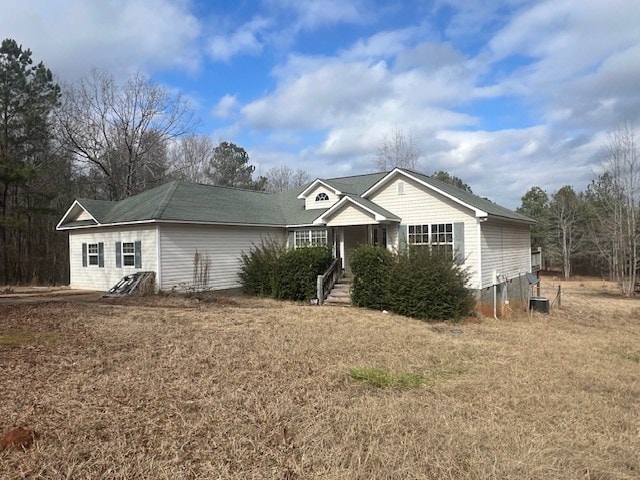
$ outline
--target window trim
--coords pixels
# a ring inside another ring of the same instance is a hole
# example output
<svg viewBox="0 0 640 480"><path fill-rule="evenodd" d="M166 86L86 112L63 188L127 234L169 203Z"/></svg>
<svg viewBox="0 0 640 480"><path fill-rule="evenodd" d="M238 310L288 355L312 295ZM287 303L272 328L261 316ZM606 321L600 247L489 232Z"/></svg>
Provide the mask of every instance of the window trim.
<svg viewBox="0 0 640 480"><path fill-rule="evenodd" d="M325 192L320 192L316 195L315 200L315 202L321 203L322 202L328 202L330 199L329 195Z"/></svg>
<svg viewBox="0 0 640 480"><path fill-rule="evenodd" d="M418 224L407 225L407 242L409 246L429 246L429 248L446 249L450 249L453 258L456 254L455 249L454 226L454 222L444 222L440 223Z"/></svg>
<svg viewBox="0 0 640 480"><path fill-rule="evenodd" d="M126 242L122 241L121 244L121 249L122 267L135 267L135 242L131 241L132 242ZM125 252L125 246L130 247L131 251Z"/></svg>
<svg viewBox="0 0 640 480"><path fill-rule="evenodd" d="M294 230L293 241L293 245L294 249L312 246L328 246L328 229L308 229L306 230Z"/></svg>
<svg viewBox="0 0 640 480"><path fill-rule="evenodd" d="M86 242L82 242L82 264L83 268L90 267L104 268L104 242L94 242L90 243Z"/></svg>
<svg viewBox="0 0 640 480"><path fill-rule="evenodd" d="M142 249L140 240L129 240L125 241L115 241L115 264L116 268L133 268L138 269L142 268ZM129 251L130 245L133 245L133 250Z"/></svg>
<svg viewBox="0 0 640 480"><path fill-rule="evenodd" d="M94 243L87 243L87 266L99 266L99 243L98 242ZM94 247L94 251L92 251L92 247Z"/></svg>

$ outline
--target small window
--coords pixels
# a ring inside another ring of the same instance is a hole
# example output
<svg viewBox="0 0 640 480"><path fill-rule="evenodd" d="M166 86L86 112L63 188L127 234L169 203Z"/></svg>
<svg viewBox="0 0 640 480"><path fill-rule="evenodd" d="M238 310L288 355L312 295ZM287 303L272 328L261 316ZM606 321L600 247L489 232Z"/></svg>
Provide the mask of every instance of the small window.
<svg viewBox="0 0 640 480"><path fill-rule="evenodd" d="M329 201L329 197L327 194L327 193L322 192L318 194L315 199L316 202L320 202Z"/></svg>
<svg viewBox="0 0 640 480"><path fill-rule="evenodd" d="M88 244L87 248L88 250L88 264L92 266L98 266L99 264L99 248L97 243L93 244Z"/></svg>
<svg viewBox="0 0 640 480"><path fill-rule="evenodd" d="M135 247L134 242L122 242L122 252L123 266L135 266Z"/></svg>
<svg viewBox="0 0 640 480"><path fill-rule="evenodd" d="M82 266L85 267L92 266L96 266L102 268L104 267L104 242L99 242L97 243L82 243Z"/></svg>

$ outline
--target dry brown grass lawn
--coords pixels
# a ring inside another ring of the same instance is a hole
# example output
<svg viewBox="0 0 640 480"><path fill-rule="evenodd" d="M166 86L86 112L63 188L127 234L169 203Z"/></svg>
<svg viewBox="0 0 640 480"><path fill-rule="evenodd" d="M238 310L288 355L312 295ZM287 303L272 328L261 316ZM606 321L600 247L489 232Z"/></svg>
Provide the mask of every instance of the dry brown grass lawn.
<svg viewBox="0 0 640 480"><path fill-rule="evenodd" d="M139 306L130 301L95 304L52 303L33 305L0 306L0 433L20 425L39 433L33 448L0 452L0 478L91 479L219 479L640 479L640 299L616 299L613 287L591 279L564 283L563 310L531 317L515 312L506 320L482 319L476 323L432 325L394 315L364 310L310 306L238 298L214 305L164 297ZM422 381L422 386L377 388L349 376L353 368L366 372L375 367L397 378L407 374ZM552 296L559 283L545 279L547 293Z"/></svg>

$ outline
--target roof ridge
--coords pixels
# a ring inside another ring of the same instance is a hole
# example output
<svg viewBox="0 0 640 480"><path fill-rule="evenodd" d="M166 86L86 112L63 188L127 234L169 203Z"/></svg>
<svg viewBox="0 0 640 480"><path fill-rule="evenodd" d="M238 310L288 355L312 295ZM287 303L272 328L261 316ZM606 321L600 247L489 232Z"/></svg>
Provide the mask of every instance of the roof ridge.
<svg viewBox="0 0 640 480"><path fill-rule="evenodd" d="M391 173L388 171L381 171L377 172L372 172L361 174L355 174L341 177L321 178L316 178L319 180L336 180L347 179L357 177L361 177L375 175L386 174Z"/></svg>
<svg viewBox="0 0 640 480"><path fill-rule="evenodd" d="M251 192L270 195L274 193L263 190L256 190L249 188L238 187L223 185L219 185L209 184L197 182L183 182L177 181L181 183L193 185L212 188L219 188L233 190L238 191Z"/></svg>
<svg viewBox="0 0 640 480"><path fill-rule="evenodd" d="M152 216L153 219L161 219L175 192L178 186L181 182L179 180L175 180L170 183L171 187L169 188L167 194L166 192Z"/></svg>

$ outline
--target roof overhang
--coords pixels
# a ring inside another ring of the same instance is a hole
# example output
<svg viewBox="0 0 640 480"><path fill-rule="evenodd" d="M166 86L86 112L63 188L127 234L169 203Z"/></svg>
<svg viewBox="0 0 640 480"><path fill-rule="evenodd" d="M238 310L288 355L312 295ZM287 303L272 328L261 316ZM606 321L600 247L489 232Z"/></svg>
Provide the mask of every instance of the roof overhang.
<svg viewBox="0 0 640 480"><path fill-rule="evenodd" d="M272 228L285 228L288 226L281 224L260 224L233 222L210 222L194 221L172 220L163 220L152 219L148 220L143 220L127 222L119 222L91 225L65 226L60 226L56 229L62 231L88 229L121 227L142 225L157 224L190 225L217 226L251 227Z"/></svg>
<svg viewBox="0 0 640 480"><path fill-rule="evenodd" d="M308 194L312 191L317 187L321 185L333 192L337 195L342 195L341 191L333 187L327 183L319 179L314 180L309 186L298 195L297 199L306 199Z"/></svg>
<svg viewBox="0 0 640 480"><path fill-rule="evenodd" d="M489 216L488 212L481 210L438 188L416 177L409 172L403 170L398 168L395 168L379 181L361 195L362 197L367 198L385 186L395 178L401 176L409 179L423 186L428 189L437 193L464 207L473 211L476 218L481 218Z"/></svg>
<svg viewBox="0 0 640 480"><path fill-rule="evenodd" d="M316 225L323 225L328 223L329 218L330 218L349 205L353 205L357 208L361 209L371 215L373 220L378 223L387 222L398 222L399 220L397 217L388 215L378 211L350 196L345 196L322 214L313 222Z"/></svg>

